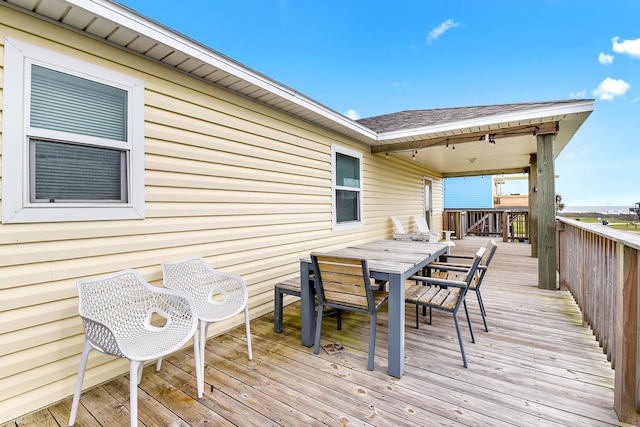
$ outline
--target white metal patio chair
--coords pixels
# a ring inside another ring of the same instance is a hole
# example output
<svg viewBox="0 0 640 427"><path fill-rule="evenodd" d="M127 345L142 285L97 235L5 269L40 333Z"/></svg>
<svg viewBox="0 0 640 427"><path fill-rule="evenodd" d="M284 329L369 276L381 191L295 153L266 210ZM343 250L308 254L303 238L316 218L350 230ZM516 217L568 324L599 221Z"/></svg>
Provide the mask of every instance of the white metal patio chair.
<svg viewBox="0 0 640 427"><path fill-rule="evenodd" d="M252 352L248 303L248 291L243 278L237 275L214 270L202 257L192 257L181 260L162 263L163 281L165 287L188 293L194 300L197 310L197 316L200 321L199 342L199 357L195 360L201 366L196 368L198 397L202 397L204 389L204 353L209 323L230 319L244 310L248 351L248 359L252 360ZM162 361L158 360L158 370Z"/></svg>
<svg viewBox="0 0 640 427"><path fill-rule="evenodd" d="M197 317L195 304L189 296L180 292L151 286L134 270L123 271L101 277L82 279L77 282L79 297L79 313L84 326L85 338L75 392L70 413L69 427L75 423L89 351L96 350L114 356L128 359L130 368L130 417L132 426L137 426L137 389L141 379L144 362L160 358L178 350L192 338L194 339L194 356L198 357L197 337L194 335L197 327Z"/></svg>
<svg viewBox="0 0 640 427"><path fill-rule="evenodd" d="M451 235L455 231L447 230L430 230L427 222L424 216L417 213L414 217L418 231L421 233L427 234L431 233L436 235L436 241L438 234L443 233L444 235L444 243L448 244L450 247L455 246L455 243L451 241Z"/></svg>

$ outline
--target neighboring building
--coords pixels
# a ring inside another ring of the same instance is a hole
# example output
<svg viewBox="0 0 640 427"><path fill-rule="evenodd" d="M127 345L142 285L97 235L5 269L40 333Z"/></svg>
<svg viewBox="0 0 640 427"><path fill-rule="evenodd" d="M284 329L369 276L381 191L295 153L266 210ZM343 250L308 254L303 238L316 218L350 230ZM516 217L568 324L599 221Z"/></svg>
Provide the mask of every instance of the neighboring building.
<svg viewBox="0 0 640 427"><path fill-rule="evenodd" d="M469 176L471 177L444 178L444 205L445 209L491 209L493 206L493 182L491 176Z"/></svg>
<svg viewBox="0 0 640 427"><path fill-rule="evenodd" d="M527 176L522 175L520 176L473 176L453 178L446 178L443 180L444 190L444 205L445 209L489 209L495 208L528 207L528 195L519 193L503 194L503 185L511 183L516 180L524 180L524 184L526 185Z"/></svg>
<svg viewBox="0 0 640 427"><path fill-rule="evenodd" d="M200 254L216 268L243 275L249 287L251 317L258 317L273 311L273 284L299 274L299 259L313 250L324 250L392 236L391 214L397 216L410 228L409 217L428 208L432 229L442 229L444 171L452 175L470 168L521 169L535 150L535 141L557 132L554 154L558 155L593 109L593 100L554 101L416 112L354 121L281 84L116 3L105 0L1 0L0 5L0 58L2 101L2 139L0 261L0 424L73 395L84 331L78 315L76 280L129 268L137 269L151 284L162 286L161 262ZM434 163L438 158L423 153L440 147L430 139L447 135L460 139L458 153L473 149L479 138L476 132L494 130L513 140L510 157L500 156L500 144L485 158L486 149L474 152L475 165L463 160ZM127 371L126 361L92 352L83 387L98 385ZM218 334L244 322L242 316L210 326L209 334ZM423 141L417 162L407 152ZM521 152L514 150L524 140Z"/></svg>

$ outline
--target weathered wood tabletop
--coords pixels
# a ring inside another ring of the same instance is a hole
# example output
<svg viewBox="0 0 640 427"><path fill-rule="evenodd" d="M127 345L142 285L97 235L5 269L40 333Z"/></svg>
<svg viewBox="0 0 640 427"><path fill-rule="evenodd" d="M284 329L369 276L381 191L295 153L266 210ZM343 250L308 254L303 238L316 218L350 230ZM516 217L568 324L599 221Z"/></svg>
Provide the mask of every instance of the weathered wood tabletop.
<svg viewBox="0 0 640 427"><path fill-rule="evenodd" d="M326 252L332 255L363 258L367 259L371 277L377 279L388 281L389 296L388 305L389 309L388 374L400 378L404 372L404 283L406 279L446 252L448 248L447 244L394 240L379 240ZM313 345L315 330L315 302L309 279L311 264L310 256L300 259L302 344L306 346Z"/></svg>

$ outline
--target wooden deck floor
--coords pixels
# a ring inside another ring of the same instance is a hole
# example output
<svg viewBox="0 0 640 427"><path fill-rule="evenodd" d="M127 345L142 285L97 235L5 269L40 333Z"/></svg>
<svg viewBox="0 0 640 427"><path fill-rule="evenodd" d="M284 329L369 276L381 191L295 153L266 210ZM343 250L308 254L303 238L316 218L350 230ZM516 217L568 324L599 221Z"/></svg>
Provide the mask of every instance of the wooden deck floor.
<svg viewBox="0 0 640 427"><path fill-rule="evenodd" d="M507 425L530 426L581 426L620 425L613 410L613 371L590 331L582 326L579 310L567 292L538 290L537 285L537 267L527 244L499 242L499 247L483 287L490 331L484 333L477 303L471 293L469 303L477 343L471 344L466 326L461 322L469 365L466 370L462 365L454 325L449 315L434 313L433 325L423 324L419 330L414 329L414 310L407 306L406 350L406 373L400 380L386 374L386 311L379 318L374 372L366 370L368 318L359 314L345 313L343 331L335 330L335 319L328 320L323 330L323 342L338 341L346 347L346 352L338 355L313 355L312 349L300 346L299 302L285 308L283 334L273 333L273 315L267 315L251 321L254 359L247 361L244 325L207 342L205 396L197 401L191 348L166 359L160 372L151 367L146 368L139 389L139 421L144 426L237 426L306 425L354 426L451 425L486 426ZM76 426L111 426L128 425L128 379L123 377L82 394ZM44 410L6 425L53 426L67 424L71 398ZM469 238L458 242L454 251L473 253L485 240Z"/></svg>

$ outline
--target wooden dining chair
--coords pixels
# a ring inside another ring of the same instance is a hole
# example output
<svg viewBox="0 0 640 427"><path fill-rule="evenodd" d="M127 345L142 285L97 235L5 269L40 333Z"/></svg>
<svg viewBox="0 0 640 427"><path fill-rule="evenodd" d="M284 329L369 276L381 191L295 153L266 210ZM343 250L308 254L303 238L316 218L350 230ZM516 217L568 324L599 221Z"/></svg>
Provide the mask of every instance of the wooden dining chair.
<svg viewBox="0 0 640 427"><path fill-rule="evenodd" d="M468 367L457 315L461 305L463 305L473 343L475 341L466 303L465 297L481 259L485 252L485 247L478 249L471 265L462 267L445 265L429 269L430 276L412 276L407 283L405 297L405 303L416 304L416 328L419 328L419 307L425 307L429 309L429 325L432 320L432 308L452 314L457 334L464 367Z"/></svg>
<svg viewBox="0 0 640 427"><path fill-rule="evenodd" d="M325 307L370 314L370 330L368 360L368 370L374 370L375 343L377 314L382 305L388 300L388 292L378 289L378 285L372 283L369 273L366 259L334 256L318 253L312 253L311 257L315 274L315 283L318 302L317 319L314 348L314 355L319 353L323 315Z"/></svg>
<svg viewBox="0 0 640 427"><path fill-rule="evenodd" d="M486 319L486 312L480 289L485 275L493 257L497 249L497 243L492 238L485 247L485 252L474 275L474 277L469 287L469 290L474 292L478 301L484 325L485 331L489 332ZM445 254L441 256L439 261L430 264L430 267L435 268L438 266L455 266L464 267L474 260L474 256L450 254Z"/></svg>

